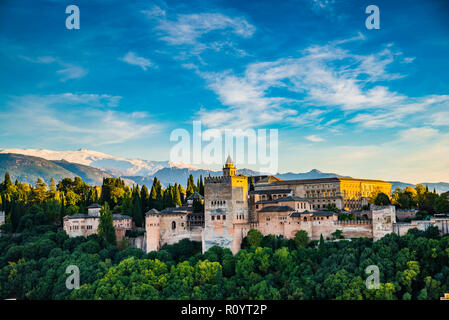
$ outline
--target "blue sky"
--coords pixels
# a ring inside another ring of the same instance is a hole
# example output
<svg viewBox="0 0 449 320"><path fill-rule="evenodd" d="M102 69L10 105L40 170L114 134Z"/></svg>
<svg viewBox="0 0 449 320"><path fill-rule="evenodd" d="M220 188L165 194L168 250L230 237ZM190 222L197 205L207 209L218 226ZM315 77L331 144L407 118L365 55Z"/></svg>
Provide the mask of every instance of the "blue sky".
<svg viewBox="0 0 449 320"><path fill-rule="evenodd" d="M449 181L449 7L446 1L348 1L326 0L264 1L48 1L7 1L0 2L0 148L41 148L58 150L91 149L122 157L167 160L173 143L169 141L170 133L177 128L192 129L192 120L201 120L204 128L273 128L279 130L279 171L307 171L313 168L358 177L419 182ZM67 30L65 7L71 4L79 5L81 17L80 30ZM380 30L367 30L365 8L372 3L380 7Z"/></svg>

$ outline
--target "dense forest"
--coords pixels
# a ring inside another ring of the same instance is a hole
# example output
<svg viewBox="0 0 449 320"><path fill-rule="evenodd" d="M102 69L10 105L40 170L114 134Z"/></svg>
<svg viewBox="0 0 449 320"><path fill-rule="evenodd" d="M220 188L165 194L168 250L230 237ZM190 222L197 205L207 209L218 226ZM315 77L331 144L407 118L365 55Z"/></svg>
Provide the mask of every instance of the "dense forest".
<svg viewBox="0 0 449 320"><path fill-rule="evenodd" d="M0 211L4 211L6 215L6 224L1 227L5 232L21 232L29 226L48 224L62 226L62 217L79 213L87 213L87 207L93 203L108 204L113 214L118 213L132 217L136 227L143 227L145 212L153 208L160 210L169 207L174 207L184 203L186 197L196 192L204 195L204 186L202 177L195 183L191 174L188 179L186 188L177 184L163 188L159 180L155 177L150 192L144 184L141 188L137 185L127 186L121 178L104 178L102 186L97 187L88 185L78 177L62 179L57 185L52 178L49 187L39 178L34 186L16 180L13 184L7 172L4 179L0 186ZM197 199L198 203L194 203L195 210L202 210L202 201Z"/></svg>
<svg viewBox="0 0 449 320"><path fill-rule="evenodd" d="M437 299L445 292L449 292L449 236L440 237L437 229L433 227L424 232L414 229L401 237L391 234L376 242L366 238L331 241L310 241L306 234L299 232L294 239L288 240L273 236L264 236L253 229L244 240L241 249L235 256L227 249L213 247L202 255L200 243L183 240L174 245L166 245L158 252L145 253L135 247L120 247L99 235L71 238L60 228L63 216L85 211L89 204L97 202L116 212L132 216L136 225L142 224L145 211L151 208L161 209L184 202L185 197L195 192L204 193L202 178L195 183L190 177L186 189L178 185L163 188L156 178L150 191L144 186L127 187L121 179L105 178L101 187L90 186L78 178L64 179L57 184L53 180L48 188L40 179L34 186L18 182L12 183L7 175L0 185L1 207L7 216L0 238L0 298L35 299L421 299ZM440 195L418 186L412 190L395 190L391 202L401 208L417 208L428 215L445 211L448 203L447 195ZM66 289L66 267L74 264L80 268L81 288L73 290ZM376 264L380 271L380 288L371 290L367 289L365 267ZM379 194L372 202L388 201Z"/></svg>
<svg viewBox="0 0 449 320"><path fill-rule="evenodd" d="M62 231L53 226L45 225L26 230L17 236L8 235L0 238L0 298L37 299L437 299L449 290L449 235L441 238L435 228L430 228L425 232L414 229L404 236L389 235L374 243L371 239L363 238L335 242L311 241L300 235L294 240L287 240L273 236L263 236L256 231L251 232L245 240L241 250L234 256L228 249L213 247L202 255L200 243L183 240L175 245L168 245L158 252L145 253L139 249L131 247L121 250L97 236L70 238ZM380 272L380 289L367 290L365 283L366 275L363 270L370 265L378 265ZM81 287L74 290L66 290L65 281L68 276L65 272L68 265L79 266Z"/></svg>

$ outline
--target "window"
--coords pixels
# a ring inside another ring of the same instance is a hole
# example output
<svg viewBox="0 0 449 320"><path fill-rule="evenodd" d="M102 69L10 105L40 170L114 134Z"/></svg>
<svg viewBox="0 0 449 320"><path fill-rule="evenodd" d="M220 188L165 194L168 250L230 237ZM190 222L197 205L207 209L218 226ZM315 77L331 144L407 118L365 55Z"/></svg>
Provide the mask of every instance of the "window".
<svg viewBox="0 0 449 320"><path fill-rule="evenodd" d="M172 230L175 230L176 228L176 222L174 221L172 221Z"/></svg>
<svg viewBox="0 0 449 320"><path fill-rule="evenodd" d="M211 220L215 220L215 216L211 216Z"/></svg>
<svg viewBox="0 0 449 320"><path fill-rule="evenodd" d="M220 220L220 215L217 215L217 220Z"/></svg>
<svg viewBox="0 0 449 320"><path fill-rule="evenodd" d="M224 220L226 220L226 215L223 215L222 218Z"/></svg>

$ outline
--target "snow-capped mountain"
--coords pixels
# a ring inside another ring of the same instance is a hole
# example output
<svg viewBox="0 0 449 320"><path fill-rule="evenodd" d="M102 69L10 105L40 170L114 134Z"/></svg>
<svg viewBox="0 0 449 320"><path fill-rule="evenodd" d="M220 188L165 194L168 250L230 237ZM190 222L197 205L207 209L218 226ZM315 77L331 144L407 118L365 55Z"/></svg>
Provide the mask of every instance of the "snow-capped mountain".
<svg viewBox="0 0 449 320"><path fill-rule="evenodd" d="M181 163L166 161L156 161L137 159L130 159L112 156L104 153L85 149L81 149L74 151L57 151L42 149L0 149L0 153L8 153L19 154L38 157L48 160L64 160L68 162L91 166L108 172L116 176L151 176L161 169L166 168L179 168L193 170L201 169L200 168Z"/></svg>

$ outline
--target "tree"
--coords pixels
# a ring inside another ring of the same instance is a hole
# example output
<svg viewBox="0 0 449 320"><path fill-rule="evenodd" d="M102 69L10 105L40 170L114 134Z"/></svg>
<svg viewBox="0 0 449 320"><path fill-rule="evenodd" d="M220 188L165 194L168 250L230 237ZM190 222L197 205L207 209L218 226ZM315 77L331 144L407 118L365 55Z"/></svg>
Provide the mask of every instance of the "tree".
<svg viewBox="0 0 449 320"><path fill-rule="evenodd" d="M141 189L140 197L141 199L141 207L144 213L150 209L149 207L150 205L150 197L148 189L144 184Z"/></svg>
<svg viewBox="0 0 449 320"><path fill-rule="evenodd" d="M12 182L10 176L8 172L5 173L5 174L3 183L0 186L0 191L4 191L7 190L8 187L12 185Z"/></svg>
<svg viewBox="0 0 449 320"><path fill-rule="evenodd" d="M192 174L190 174L188 179L187 184L186 195L187 197L194 193L196 190L194 179Z"/></svg>
<svg viewBox="0 0 449 320"><path fill-rule="evenodd" d="M307 232L303 230L299 230L295 235L294 240L297 247L306 247L309 241L309 238Z"/></svg>
<svg viewBox="0 0 449 320"><path fill-rule="evenodd" d="M98 228L98 234L105 239L108 243L116 245L116 238L115 229L113 225L113 217L111 212L110 211L109 206L107 202L105 202L104 206L101 210L100 221Z"/></svg>
<svg viewBox="0 0 449 320"><path fill-rule="evenodd" d="M247 235L247 240L248 244L252 247L256 247L259 246L262 240L263 236L261 232L257 230L253 229L250 229Z"/></svg>
<svg viewBox="0 0 449 320"><path fill-rule="evenodd" d="M133 205L133 219L136 225L136 226L141 227L142 225L143 220L143 216L141 206L141 200L139 196L137 195L134 196Z"/></svg>
<svg viewBox="0 0 449 320"><path fill-rule="evenodd" d="M390 198L384 193L380 192L380 194L379 192L374 200L374 204L379 206L383 206L390 205L391 203Z"/></svg>
<svg viewBox="0 0 449 320"><path fill-rule="evenodd" d="M193 205L192 203L193 209L193 211L196 213L204 213L204 204L203 200L199 197L195 197L193 200Z"/></svg>
<svg viewBox="0 0 449 320"><path fill-rule="evenodd" d="M340 211L336 206L334 203L330 203L326 205L325 210L325 211L329 211L339 213Z"/></svg>
<svg viewBox="0 0 449 320"><path fill-rule="evenodd" d="M331 234L334 240L335 239L342 239L344 238L342 234L342 230L337 229L336 231Z"/></svg>
<svg viewBox="0 0 449 320"><path fill-rule="evenodd" d="M173 201L175 206L180 206L182 205L181 200L180 190L179 189L177 184L176 183L173 189Z"/></svg>
<svg viewBox="0 0 449 320"><path fill-rule="evenodd" d="M56 191L56 186L54 178L52 177L50 180L50 192L55 193Z"/></svg>
<svg viewBox="0 0 449 320"><path fill-rule="evenodd" d="M200 177L198 187L198 191L203 197L204 195L204 187L203 178L201 174Z"/></svg>
<svg viewBox="0 0 449 320"><path fill-rule="evenodd" d="M254 177L252 176L250 177L249 186L249 191L253 191L254 189Z"/></svg>
<svg viewBox="0 0 449 320"><path fill-rule="evenodd" d="M40 203L42 203L46 197L47 195L47 186L44 181L40 178L38 178L35 187L33 191L33 198L39 202Z"/></svg>

